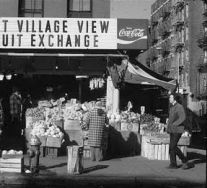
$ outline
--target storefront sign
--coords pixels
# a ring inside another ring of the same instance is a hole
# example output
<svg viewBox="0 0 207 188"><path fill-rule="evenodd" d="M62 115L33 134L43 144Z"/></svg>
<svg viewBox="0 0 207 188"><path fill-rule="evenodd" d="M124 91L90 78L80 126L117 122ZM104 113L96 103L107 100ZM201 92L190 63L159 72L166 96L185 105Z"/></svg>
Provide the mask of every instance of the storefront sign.
<svg viewBox="0 0 207 188"><path fill-rule="evenodd" d="M147 34L148 20L142 19L118 19L117 25L118 23L117 42L118 46L116 47L119 49L147 49Z"/></svg>
<svg viewBox="0 0 207 188"><path fill-rule="evenodd" d="M135 49L138 49L134 43L140 41L142 42L140 46L143 48L143 39L146 39L146 28L143 28L144 25L140 21L136 22L122 19L100 19L90 18L92 19L84 18L0 18L0 48L31 49L118 49L129 48L127 47L130 43L130 46L134 45ZM129 23L133 23L137 26L128 26ZM128 47L131 49L133 47Z"/></svg>

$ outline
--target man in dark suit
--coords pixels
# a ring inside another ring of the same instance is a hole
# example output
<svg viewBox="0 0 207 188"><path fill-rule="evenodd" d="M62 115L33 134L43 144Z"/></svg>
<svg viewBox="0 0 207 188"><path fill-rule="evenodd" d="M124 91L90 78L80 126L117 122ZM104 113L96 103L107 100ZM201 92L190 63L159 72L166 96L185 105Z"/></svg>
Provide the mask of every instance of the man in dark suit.
<svg viewBox="0 0 207 188"><path fill-rule="evenodd" d="M184 131L184 122L186 118L184 107L180 104L178 103L179 99L179 96L175 94L170 94L169 99L170 105L169 114L169 118L168 122L167 131L170 135L170 143L169 148L170 160L170 164L168 168L173 169L174 169L178 168L176 160L176 155L180 158L183 164L182 167L183 169L187 169L189 168L189 164L187 163L187 159L181 151L177 145Z"/></svg>

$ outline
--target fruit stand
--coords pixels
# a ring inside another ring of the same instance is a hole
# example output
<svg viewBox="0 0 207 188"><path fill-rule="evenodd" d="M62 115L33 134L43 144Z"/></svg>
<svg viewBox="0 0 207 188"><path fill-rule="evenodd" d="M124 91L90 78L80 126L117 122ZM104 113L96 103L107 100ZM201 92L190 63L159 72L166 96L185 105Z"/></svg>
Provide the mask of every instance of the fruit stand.
<svg viewBox="0 0 207 188"><path fill-rule="evenodd" d="M170 139L169 135L165 131L166 125L160 122L159 118L153 117L152 115L146 114L141 117L140 125L141 143L141 156L145 157L151 160L169 160L169 147ZM184 132L178 143L178 146L184 154L185 155L187 155L187 147L190 143L190 138L189 134L186 132Z"/></svg>
<svg viewBox="0 0 207 188"><path fill-rule="evenodd" d="M75 145L84 146L83 155L84 158L90 158L90 149L87 143L87 130L84 126L84 122L87 115L90 110L93 109L96 101L86 102L82 104L79 103L74 99L66 101L62 98L57 101L40 101L37 108L28 109L26 113L26 126L25 133L27 142L32 134L38 136L42 144L41 147L41 152L42 156L48 156L57 157L60 150L61 149L67 150L67 146ZM166 124L160 122L160 119L150 114L144 113L140 114L129 111L122 111L119 113L112 113L108 112L109 125L106 129L104 139L105 146L104 149L105 155L114 156L122 156L137 155L141 154L141 156L146 157L150 159L167 160L169 159L169 136L165 131ZM181 149L185 154L191 138L187 135L183 135L179 143Z"/></svg>
<svg viewBox="0 0 207 188"><path fill-rule="evenodd" d="M63 99L60 99L56 101L39 101L37 108L28 109L26 113L26 124L25 135L27 143L32 135L38 136L42 144L41 149L42 156L48 156L57 157L60 149L66 150L66 147L72 145L77 145L81 146L85 145L85 148L88 148L88 157L90 156L89 151L86 140L87 140L87 130L83 129L82 125L87 114L94 106L96 101L86 102L83 104L78 103L76 99L72 99L67 101Z"/></svg>

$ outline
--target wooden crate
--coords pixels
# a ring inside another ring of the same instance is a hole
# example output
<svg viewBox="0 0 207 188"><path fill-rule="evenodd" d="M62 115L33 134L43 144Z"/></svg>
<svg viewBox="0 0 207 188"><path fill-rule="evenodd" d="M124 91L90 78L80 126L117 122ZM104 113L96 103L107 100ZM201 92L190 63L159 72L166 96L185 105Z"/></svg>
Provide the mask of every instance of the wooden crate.
<svg viewBox="0 0 207 188"><path fill-rule="evenodd" d="M66 119L64 122L64 130L81 130L80 121L78 120L74 120Z"/></svg>
<svg viewBox="0 0 207 188"><path fill-rule="evenodd" d="M169 160L169 139L163 138L159 138L147 136L142 136L141 151L141 156L145 157L151 160ZM187 153L187 146L189 142L189 138L183 138L182 137L181 142L177 143L179 144L178 146L186 157ZM177 160L181 160L178 158L177 156ZM183 144L185 145L180 145Z"/></svg>
<svg viewBox="0 0 207 188"><path fill-rule="evenodd" d="M57 158L58 156L58 149L60 148L50 147L46 147L45 150L45 155L46 157Z"/></svg>
<svg viewBox="0 0 207 188"><path fill-rule="evenodd" d="M24 162L23 158L16 158L6 159L0 158L0 172L10 172L21 173L23 172Z"/></svg>
<svg viewBox="0 0 207 188"><path fill-rule="evenodd" d="M46 142L46 147L49 147L60 148L62 143L62 138L60 138L48 136Z"/></svg>

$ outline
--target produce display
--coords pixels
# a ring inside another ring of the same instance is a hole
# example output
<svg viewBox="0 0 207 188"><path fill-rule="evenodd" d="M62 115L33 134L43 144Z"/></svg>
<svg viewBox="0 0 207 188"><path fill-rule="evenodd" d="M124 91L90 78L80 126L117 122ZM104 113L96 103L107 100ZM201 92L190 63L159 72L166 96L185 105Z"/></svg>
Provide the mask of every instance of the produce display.
<svg viewBox="0 0 207 188"><path fill-rule="evenodd" d="M86 118L89 111L94 108L96 101L86 102L82 104L78 103L76 99L72 99L67 101L63 98L56 101L43 101L39 102L38 107L34 108L28 109L25 116L32 117L33 123L32 121L32 128L31 135L35 135L39 137L47 137L58 138L63 139L64 135L62 131L62 128L66 130L80 130L78 129L72 129L75 127L69 126L58 127L55 123L57 121L62 120L64 125L72 123L76 127L80 127L83 131L87 131L88 128L85 123ZM125 111L121 111L120 113L107 113L107 117L109 118L109 124L117 130L120 131L129 131L140 132L141 135L150 135L165 134L166 124L161 123L159 118L153 115L145 113L140 114L132 112L129 110ZM186 132L183 136L188 136ZM66 127L71 129L65 129Z"/></svg>
<svg viewBox="0 0 207 188"><path fill-rule="evenodd" d="M13 158L18 158L23 156L23 151L19 150L21 151L17 151L12 149L10 150L3 150L2 153L2 158L5 158L3 159L8 158L6 159Z"/></svg>
<svg viewBox="0 0 207 188"><path fill-rule="evenodd" d="M110 125L111 125L116 128L118 124L119 126L120 124L120 130L125 130L123 131L130 130L135 130L137 133L140 129L140 133L143 134L164 133L164 129L166 126L166 125L160 122L160 118L158 118L150 114L145 114L147 113L141 114L140 114L128 111L121 111L120 113L110 114L108 114L109 121ZM133 129L133 126L139 126L138 130L137 129Z"/></svg>
<svg viewBox="0 0 207 188"><path fill-rule="evenodd" d="M49 122L47 123L63 119L63 114L64 116L63 112L64 113L62 108L58 107L55 107L51 108L45 108L45 118L46 122Z"/></svg>
<svg viewBox="0 0 207 188"><path fill-rule="evenodd" d="M76 104L69 107L67 107L62 111L64 111L63 113L64 119L77 120L81 121L82 117L82 109L80 104Z"/></svg>
<svg viewBox="0 0 207 188"><path fill-rule="evenodd" d="M54 126L51 126L46 130L45 135L48 136L59 138L61 138L65 135L63 133L57 126L53 125Z"/></svg>
<svg viewBox="0 0 207 188"><path fill-rule="evenodd" d="M140 130L141 134L147 134L160 133L164 133L164 130L166 126L164 125L166 124L161 123L159 118L156 117L149 114L143 114L140 119Z"/></svg>
<svg viewBox="0 0 207 188"><path fill-rule="evenodd" d="M72 99L67 101L61 98L56 101L53 100L49 101L38 101L38 107L28 109L26 113L26 125L29 130L30 128L28 139L32 136L37 136L40 140L43 146L47 146L48 143L51 148L52 145L60 147L61 144L64 137L64 132L63 134L62 129L69 130L64 128L71 126L64 126L72 122L74 127L81 127L77 130L85 129L80 125L83 125L88 112L90 110L94 107L95 101L87 102L83 104L77 103L77 99ZM62 121L63 126L60 125ZM77 124L74 124L76 120Z"/></svg>
<svg viewBox="0 0 207 188"><path fill-rule="evenodd" d="M45 121L41 120L39 121L34 122L32 126L33 128L31 132L31 135L35 136L35 135L39 137L40 136L45 136L46 134L47 125L46 125Z"/></svg>
<svg viewBox="0 0 207 188"><path fill-rule="evenodd" d="M46 109L37 107L35 108L31 108L27 109L26 114L27 117L33 117L33 119L37 119L44 120L45 116L45 110Z"/></svg>
<svg viewBox="0 0 207 188"><path fill-rule="evenodd" d="M148 124L152 123L155 119L155 116L154 116L150 114L145 113L141 115L140 116L140 124Z"/></svg>

